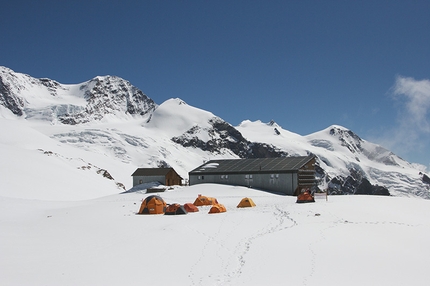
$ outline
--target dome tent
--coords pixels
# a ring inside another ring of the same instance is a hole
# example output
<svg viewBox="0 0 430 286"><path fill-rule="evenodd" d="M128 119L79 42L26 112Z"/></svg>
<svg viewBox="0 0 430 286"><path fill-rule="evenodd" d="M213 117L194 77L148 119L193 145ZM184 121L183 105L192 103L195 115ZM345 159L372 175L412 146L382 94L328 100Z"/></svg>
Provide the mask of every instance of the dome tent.
<svg viewBox="0 0 430 286"><path fill-rule="evenodd" d="M168 205L166 209L164 214L167 215L178 215L187 214L187 212L184 207L179 204L176 203Z"/></svg>
<svg viewBox="0 0 430 286"><path fill-rule="evenodd" d="M213 213L219 213L226 212L226 209L224 205L220 204L216 204L212 206L208 213L210 214Z"/></svg>
<svg viewBox="0 0 430 286"><path fill-rule="evenodd" d="M244 197L246 198L243 198L237 206L237 208L251 207L255 207L256 206L252 199L250 198Z"/></svg>
<svg viewBox="0 0 430 286"><path fill-rule="evenodd" d="M187 204L183 204L185 205L183 206L187 212L198 212L199 210L194 204L190 203L185 203Z"/></svg>
<svg viewBox="0 0 430 286"><path fill-rule="evenodd" d="M160 197L156 195L152 195L147 197L143 200L140 208L138 214L164 214L164 213L166 209L166 204L164 200Z"/></svg>
<svg viewBox="0 0 430 286"><path fill-rule="evenodd" d="M308 189L306 190L302 190L302 192L297 196L297 200L296 203L306 203L315 202L314 198L309 190Z"/></svg>
<svg viewBox="0 0 430 286"><path fill-rule="evenodd" d="M209 197L203 196L199 194L195 201L194 200L194 205L196 206L200 206L211 205L218 204L218 202L216 198Z"/></svg>

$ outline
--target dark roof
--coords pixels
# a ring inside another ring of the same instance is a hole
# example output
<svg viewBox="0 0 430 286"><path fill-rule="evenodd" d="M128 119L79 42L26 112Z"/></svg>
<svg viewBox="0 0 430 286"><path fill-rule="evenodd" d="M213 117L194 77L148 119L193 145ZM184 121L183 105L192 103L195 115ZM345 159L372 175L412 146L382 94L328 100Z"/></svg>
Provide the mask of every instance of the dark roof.
<svg viewBox="0 0 430 286"><path fill-rule="evenodd" d="M139 168L131 175L134 176L164 176L166 175L172 170L176 173L173 168Z"/></svg>
<svg viewBox="0 0 430 286"><path fill-rule="evenodd" d="M315 157L313 154L308 156L292 157L270 158L244 159L211 160L191 171L190 174L213 174L252 173L292 172L296 171Z"/></svg>

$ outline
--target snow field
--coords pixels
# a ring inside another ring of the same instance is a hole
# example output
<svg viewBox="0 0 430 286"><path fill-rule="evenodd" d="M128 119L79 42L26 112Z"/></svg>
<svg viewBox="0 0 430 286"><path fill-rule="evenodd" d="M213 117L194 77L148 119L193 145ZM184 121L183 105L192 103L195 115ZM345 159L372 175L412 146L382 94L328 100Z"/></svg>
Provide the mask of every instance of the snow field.
<svg viewBox="0 0 430 286"><path fill-rule="evenodd" d="M330 196L329 201L319 200L313 204L295 204L295 197L283 196L241 187L207 184L188 187L181 187L159 194L167 203L180 203L193 202L198 194L216 197L227 209L226 213L208 215L209 206L199 208L200 212L180 216L136 215L142 200L148 195L140 192L113 195L91 200L66 202L30 200L0 197L0 277L5 285L142 285L162 285L174 279L176 285L410 285L427 285L429 275L426 269L430 252L425 244L430 238L430 201L408 198L362 196ZM253 208L235 208L241 199L246 196L252 198L257 206Z"/></svg>

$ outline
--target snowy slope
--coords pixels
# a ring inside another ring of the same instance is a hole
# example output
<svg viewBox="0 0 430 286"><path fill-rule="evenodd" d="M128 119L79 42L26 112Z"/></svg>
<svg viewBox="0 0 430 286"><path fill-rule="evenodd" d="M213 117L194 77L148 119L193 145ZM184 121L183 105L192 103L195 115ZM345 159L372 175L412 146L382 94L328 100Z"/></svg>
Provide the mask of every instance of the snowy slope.
<svg viewBox="0 0 430 286"><path fill-rule="evenodd" d="M430 252L425 246L430 237L430 201L411 198L365 196L330 196L328 202L320 200L313 204L296 204L294 197L276 195L246 188L205 184L180 188L160 194L168 203L192 203L198 194L213 196L228 209L223 214L207 214L209 207L200 207L200 212L179 216L136 216L141 200L147 195L140 193L119 194L80 202L51 202L0 197L0 275L3 285L161 285L165 285L167 280L181 286L198 285L352 285L428 285L427 263ZM236 206L243 197L252 197L257 207L239 210ZM91 188L97 188L98 184L94 183Z"/></svg>
<svg viewBox="0 0 430 286"><path fill-rule="evenodd" d="M237 128L243 135L251 140L258 142L263 141L277 146L292 155L305 155L311 153L317 156L319 165L322 169L323 173L319 184L321 189L330 188L334 189L344 187L335 185L338 181L344 183L350 178L356 180L360 177L365 177L373 184L387 187L392 195L413 196L420 196L426 198L430 198L427 184L423 183L420 173L425 171L424 166L409 163L379 145L364 140L347 128L336 125L331 126L321 131L305 136L295 134L283 129L275 123L268 123L244 121Z"/></svg>
<svg viewBox="0 0 430 286"><path fill-rule="evenodd" d="M0 66L0 104L11 110L16 115L32 119L46 120L53 123L59 122L69 124L76 124L102 120L106 118L129 118L134 115L144 115L156 107L155 103L138 89L119 77L111 76L99 76L87 82L79 84L65 85L49 79L37 79L25 74L17 73L7 68Z"/></svg>
<svg viewBox="0 0 430 286"><path fill-rule="evenodd" d="M362 139L351 131L341 126L334 125L313 134L302 136L284 129L274 122L264 123L260 121L252 122L247 120L235 127L210 112L196 108L177 98L168 100L158 105L126 80L113 76L97 77L87 82L75 85L64 85L48 79L36 79L0 66L0 123L3 131L0 140L0 149L6 159L1 162L2 169L1 178L13 190L17 197L45 198L57 193L56 199L82 199L120 192L131 188L131 175L137 167L172 167L184 178L188 178L188 172L208 160L222 158L250 158L306 155L312 153L317 156L319 189L329 189L330 193L353 194L367 182L371 188L382 187L397 196L416 196L430 198L428 185L423 182L420 172L425 173L425 167L406 162L388 150ZM53 176L63 178L63 182L71 181L64 187L49 182ZM87 190L88 183L95 179L101 182L98 190ZM44 191L31 192L31 186L44 186ZM23 180L11 180L17 172L22 174ZM23 154L27 154L24 161L14 160Z"/></svg>
<svg viewBox="0 0 430 286"><path fill-rule="evenodd" d="M98 77L81 85L63 85L47 79L36 79L0 67L0 241L0 277L2 285L164 285L172 280L175 285L400 285L427 285L429 278L427 267L429 251L425 246L430 237L430 210L428 196L428 189L419 174L424 167L408 163L386 149L362 139L346 128L334 125L314 134L303 136L287 131L273 122L268 123L245 121L236 128L209 112L195 108L178 99L172 99L157 105L125 81L115 77ZM131 192L131 175L137 167L173 166L185 179L189 170L212 158L242 158L248 156L271 156L304 155L309 153L317 154L320 187L349 192L360 179L366 178L373 184L385 185L397 197L361 196L329 196L328 202L319 198L314 204L295 204L295 198L242 187L208 184L175 188L159 194L169 203L193 202L198 194L216 197L227 209L226 213L208 215L208 207L201 207L200 212L179 216L136 216L142 199L147 196L144 189ZM251 209L239 209L235 207L243 197L251 197L258 206Z"/></svg>

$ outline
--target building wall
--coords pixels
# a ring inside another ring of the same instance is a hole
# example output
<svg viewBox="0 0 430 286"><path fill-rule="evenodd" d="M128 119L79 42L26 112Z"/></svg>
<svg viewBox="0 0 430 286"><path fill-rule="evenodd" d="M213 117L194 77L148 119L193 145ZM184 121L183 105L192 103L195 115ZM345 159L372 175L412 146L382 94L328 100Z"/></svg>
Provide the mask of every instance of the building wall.
<svg viewBox="0 0 430 286"><path fill-rule="evenodd" d="M222 175L218 174L201 175L189 174L189 181L190 185L205 183L214 183L232 185L236 185L256 188L271 191L279 192L288 195L293 195L298 185L297 173L281 173L265 174L258 173L256 174L226 174Z"/></svg>
<svg viewBox="0 0 430 286"><path fill-rule="evenodd" d="M155 182L159 182L164 185L165 185L165 176L133 176L133 187L140 184L145 183Z"/></svg>
<svg viewBox="0 0 430 286"><path fill-rule="evenodd" d="M180 185L182 184L182 180L181 178L175 171L171 170L172 171L169 171L165 178L166 182L165 183L166 186L178 185Z"/></svg>
<svg viewBox="0 0 430 286"><path fill-rule="evenodd" d="M315 185L315 165L316 159L314 158L298 170L298 186L296 190L295 189L295 194L298 195L301 191L303 189L312 189Z"/></svg>

